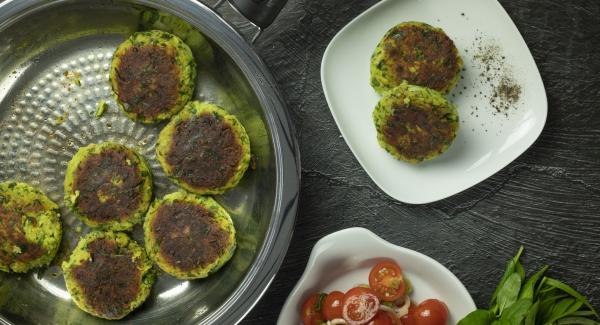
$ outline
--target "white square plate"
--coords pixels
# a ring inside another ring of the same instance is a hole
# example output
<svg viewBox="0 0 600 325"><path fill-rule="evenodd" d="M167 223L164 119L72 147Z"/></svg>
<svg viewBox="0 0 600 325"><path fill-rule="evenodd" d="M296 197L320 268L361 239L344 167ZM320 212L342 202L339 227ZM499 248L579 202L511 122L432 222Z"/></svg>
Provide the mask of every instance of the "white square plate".
<svg viewBox="0 0 600 325"><path fill-rule="evenodd" d="M390 196L400 201L416 204L433 202L458 193L482 181L497 172L519 156L537 139L545 124L547 113L547 100L542 80L531 53L515 25L499 3L495 0L384 0L357 17L335 36L325 51L321 68L322 86L332 114L345 140L362 166L378 186ZM448 98L457 106L460 119L460 129L454 143L446 153L436 159L415 165L396 160L378 145L371 115L379 97L370 86L370 56L382 37L390 28L403 21L421 21L443 29L455 43L463 59L465 68L460 81ZM522 89L519 101L504 114L498 113L490 103L493 82L486 81L489 76L474 55L479 46L494 45L499 47L505 63L503 67L513 76Z"/></svg>

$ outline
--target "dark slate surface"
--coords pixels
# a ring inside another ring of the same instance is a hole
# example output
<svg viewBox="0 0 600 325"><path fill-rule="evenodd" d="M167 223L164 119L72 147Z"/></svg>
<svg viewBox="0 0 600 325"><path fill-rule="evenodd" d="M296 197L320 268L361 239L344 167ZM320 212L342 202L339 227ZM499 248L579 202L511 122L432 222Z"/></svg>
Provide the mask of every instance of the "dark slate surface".
<svg viewBox="0 0 600 325"><path fill-rule="evenodd" d="M396 202L379 189L362 169L341 137L327 106L320 83L320 63L326 46L338 30L377 1L370 0L290 0L278 20L258 41L257 49L279 83L296 126L302 155L302 184L300 206L295 233L282 268L268 291L242 324L274 324L285 299L301 275L313 245L321 237L341 229L354 226L366 227L390 242L422 252L438 260L460 278L480 307L487 304L506 262L523 243L526 248L524 263L529 271L546 264L552 265L550 274L563 280L590 297L595 307L600 308L600 3L596 0L563 1L559 0L500 0L503 6L515 22L533 53L547 90L549 106L548 122L540 138L527 152L497 174L467 191L436 203L416 206Z"/></svg>

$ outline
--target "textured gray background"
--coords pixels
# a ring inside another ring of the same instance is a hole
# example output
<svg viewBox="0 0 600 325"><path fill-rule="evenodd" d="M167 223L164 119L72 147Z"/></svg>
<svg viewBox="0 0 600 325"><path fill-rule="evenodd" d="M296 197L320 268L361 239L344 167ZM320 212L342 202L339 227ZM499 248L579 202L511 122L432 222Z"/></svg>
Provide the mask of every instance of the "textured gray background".
<svg viewBox="0 0 600 325"><path fill-rule="evenodd" d="M526 269L532 271L545 264L552 265L550 275L561 279L589 296L596 307L600 306L600 0L500 0L503 6L515 22L533 53L546 87L549 105L548 121L539 139L527 152L497 174L465 192L433 204L415 206L396 202L376 187L360 166L341 137L327 106L320 83L320 63L326 46L338 30L377 1L369 0L290 0L273 26L265 32L255 46L280 85L296 127L302 153L302 183L300 209L292 242L282 268L268 291L242 324L274 324L285 299L301 275L313 244L326 234L352 226L366 227L390 242L422 252L438 260L461 279L479 306L486 306L507 261L523 243L526 248L524 262Z"/></svg>

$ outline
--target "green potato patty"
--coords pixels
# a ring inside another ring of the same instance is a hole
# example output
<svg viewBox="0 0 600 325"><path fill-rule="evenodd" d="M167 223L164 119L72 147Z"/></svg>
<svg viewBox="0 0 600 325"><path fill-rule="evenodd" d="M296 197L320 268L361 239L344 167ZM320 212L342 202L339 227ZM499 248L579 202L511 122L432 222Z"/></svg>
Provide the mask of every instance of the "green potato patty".
<svg viewBox="0 0 600 325"><path fill-rule="evenodd" d="M442 30L420 22L405 22L391 28L384 36L375 49L371 59L371 86L380 94L406 81L410 84L426 87L445 93L449 92L459 78L463 63L453 41Z"/></svg>
<svg viewBox="0 0 600 325"><path fill-rule="evenodd" d="M64 184L65 202L88 227L115 230L128 230L141 221L150 203L152 195L152 178L150 170L142 157L132 150L120 144L107 142L99 144L93 144L80 148L68 164Z"/></svg>
<svg viewBox="0 0 600 325"><path fill-rule="evenodd" d="M247 169L250 159L250 140L244 128L235 116L214 104L192 101L161 130L156 147L157 158L167 176L184 189L199 194L219 194L237 185Z"/></svg>
<svg viewBox="0 0 600 325"><path fill-rule="evenodd" d="M146 250L153 261L165 272L179 279L193 279L204 278L220 269L232 256L236 248L235 229L232 221L226 210L210 197L199 196L183 192L176 192L167 195L159 200L154 201L148 212L144 222L144 237Z"/></svg>
<svg viewBox="0 0 600 325"><path fill-rule="evenodd" d="M124 233L94 231L81 238L68 260L61 265L63 271L67 289L76 305L84 311L97 317L108 319L121 319L142 304L148 296L155 281L156 276L152 269L152 264L142 247Z"/></svg>
<svg viewBox="0 0 600 325"><path fill-rule="evenodd" d="M48 265L53 259L60 245L62 232L59 207L42 192L27 184L8 181L0 184L0 271L23 273L37 267Z"/></svg>
<svg viewBox="0 0 600 325"><path fill-rule="evenodd" d="M167 119L181 110L192 97L195 85L196 71L196 64L191 50L180 38L169 33L157 30L141 32L135 33L120 45L114 53L110 69L110 82L120 107L129 118L145 123L153 123Z"/></svg>
<svg viewBox="0 0 600 325"><path fill-rule="evenodd" d="M457 109L450 103L437 91L423 87L403 84L385 93L376 106L373 115L377 133L377 138L380 146L398 159L414 163L434 158L446 151L454 140L459 126Z"/></svg>

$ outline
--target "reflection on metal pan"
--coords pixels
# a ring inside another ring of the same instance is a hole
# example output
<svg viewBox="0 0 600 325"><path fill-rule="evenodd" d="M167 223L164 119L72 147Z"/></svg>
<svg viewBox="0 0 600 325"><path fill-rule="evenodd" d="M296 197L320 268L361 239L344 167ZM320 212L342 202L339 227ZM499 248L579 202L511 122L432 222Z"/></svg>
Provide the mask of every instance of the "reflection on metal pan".
<svg viewBox="0 0 600 325"><path fill-rule="evenodd" d="M197 1L150 1L146 0L77 1L6 0L0 3L0 157L0 180L17 179L39 187L57 202L62 202L62 185L66 164L78 148L91 143L114 141L134 148L146 158L154 174L155 198L178 189L164 175L154 155L154 147L161 125L146 125L129 120L117 108L108 80L108 69L115 47L136 30L154 28L166 29L186 40L194 52L198 65L197 85L194 98L215 103L235 114L245 127L251 140L256 166L246 174L237 188L215 197L231 214L238 232L238 247L233 259L217 273L204 280L183 282L161 273L147 302L123 320L126 324L169 323L236 324L253 307L272 280L282 261L290 241L296 212L299 186L299 159L295 137L282 100L269 73L250 45L214 11ZM23 275L0 273L0 324L77 322L91 324L104 322L77 309L66 291L59 265L87 229L63 204L61 208L64 228L63 247L50 267ZM106 102L106 112L97 118L94 113L101 102ZM143 234L137 225L131 235L141 243ZM198 30L207 38L199 37Z"/></svg>

